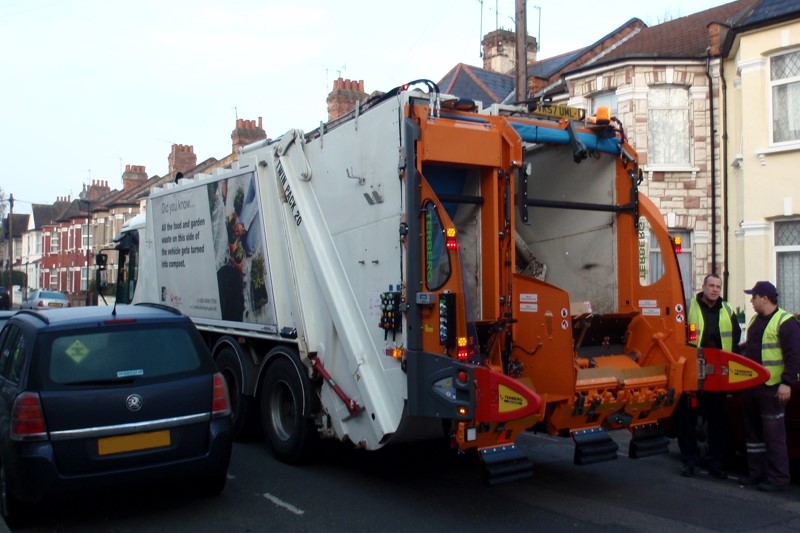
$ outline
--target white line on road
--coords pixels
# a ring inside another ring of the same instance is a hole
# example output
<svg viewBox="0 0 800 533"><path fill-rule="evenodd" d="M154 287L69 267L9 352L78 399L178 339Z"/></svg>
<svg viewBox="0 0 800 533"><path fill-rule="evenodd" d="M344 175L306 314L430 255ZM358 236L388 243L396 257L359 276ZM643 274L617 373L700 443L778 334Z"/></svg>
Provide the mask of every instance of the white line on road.
<svg viewBox="0 0 800 533"><path fill-rule="evenodd" d="M263 496L267 499L271 501L275 504L286 509L291 512L298 515L303 515L304 511L268 493L264 493Z"/></svg>

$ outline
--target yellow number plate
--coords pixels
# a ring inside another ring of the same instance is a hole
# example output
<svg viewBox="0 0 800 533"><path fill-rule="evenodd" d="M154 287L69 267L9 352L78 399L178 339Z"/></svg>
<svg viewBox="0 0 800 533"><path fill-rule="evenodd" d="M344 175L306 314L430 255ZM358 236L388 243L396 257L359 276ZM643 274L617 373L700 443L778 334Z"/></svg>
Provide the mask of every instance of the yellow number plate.
<svg viewBox="0 0 800 533"><path fill-rule="evenodd" d="M583 120L585 116L585 111L582 109L562 105L546 104L542 105L538 104L533 111L534 114L556 118L569 118L575 120Z"/></svg>
<svg viewBox="0 0 800 533"><path fill-rule="evenodd" d="M171 442L169 429L160 431L104 438L98 439L98 451L99 455L106 455L138 450L156 448L169 446Z"/></svg>

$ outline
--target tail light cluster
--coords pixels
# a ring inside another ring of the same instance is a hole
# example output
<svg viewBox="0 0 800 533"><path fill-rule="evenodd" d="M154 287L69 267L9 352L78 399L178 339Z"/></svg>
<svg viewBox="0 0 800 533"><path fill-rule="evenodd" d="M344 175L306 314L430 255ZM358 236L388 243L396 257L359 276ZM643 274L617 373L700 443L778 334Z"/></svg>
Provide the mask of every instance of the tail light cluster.
<svg viewBox="0 0 800 533"><path fill-rule="evenodd" d="M229 393L227 384L221 373L218 372L213 375L213 389L212 412L212 418L218 418L231 414L231 407Z"/></svg>
<svg viewBox="0 0 800 533"><path fill-rule="evenodd" d="M10 438L13 440L26 440L43 439L47 437L47 428L45 422L40 399L38 393L30 392L24 392L15 399L12 409L10 425Z"/></svg>

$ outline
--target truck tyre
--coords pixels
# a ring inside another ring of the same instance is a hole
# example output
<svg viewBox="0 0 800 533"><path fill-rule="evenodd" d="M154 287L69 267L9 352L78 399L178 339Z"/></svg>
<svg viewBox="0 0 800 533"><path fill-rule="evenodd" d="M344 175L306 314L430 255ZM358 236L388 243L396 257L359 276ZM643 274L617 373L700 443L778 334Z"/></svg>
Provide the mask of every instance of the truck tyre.
<svg viewBox="0 0 800 533"><path fill-rule="evenodd" d="M245 394L245 382L244 371L241 361L232 347L225 347L216 358L217 365L225 380L229 390L231 405L231 430L234 440L247 440L257 435L257 416L255 412L253 398Z"/></svg>
<svg viewBox="0 0 800 533"><path fill-rule="evenodd" d="M281 356L269 366L263 383L260 398L262 426L266 440L271 447L276 458L285 463L298 464L307 460L318 437L313 421L304 415L303 408L307 403L309 384L308 380L304 380L301 368L286 356Z"/></svg>

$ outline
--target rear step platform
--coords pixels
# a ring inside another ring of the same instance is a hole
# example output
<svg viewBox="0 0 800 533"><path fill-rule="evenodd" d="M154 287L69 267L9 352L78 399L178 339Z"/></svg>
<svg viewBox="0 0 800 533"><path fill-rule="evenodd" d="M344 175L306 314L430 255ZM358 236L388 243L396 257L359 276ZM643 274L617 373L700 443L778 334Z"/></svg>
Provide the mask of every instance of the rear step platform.
<svg viewBox="0 0 800 533"><path fill-rule="evenodd" d="M486 483L490 485L495 485L530 478L533 476L533 465L529 458L512 444L484 448L478 451L485 467L486 477Z"/></svg>
<svg viewBox="0 0 800 533"><path fill-rule="evenodd" d="M629 458L641 458L659 454L668 453L669 440L665 435L663 429L657 424L650 424L643 426L635 427L631 429L632 435L629 447Z"/></svg>
<svg viewBox="0 0 800 533"><path fill-rule="evenodd" d="M585 465L604 461L617 459L618 444L612 439L605 429L601 428L593 428L591 429L574 431L571 435L575 443L574 464L579 465Z"/></svg>

